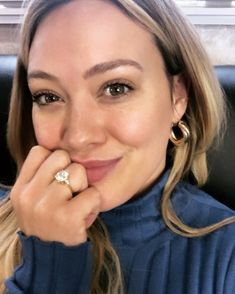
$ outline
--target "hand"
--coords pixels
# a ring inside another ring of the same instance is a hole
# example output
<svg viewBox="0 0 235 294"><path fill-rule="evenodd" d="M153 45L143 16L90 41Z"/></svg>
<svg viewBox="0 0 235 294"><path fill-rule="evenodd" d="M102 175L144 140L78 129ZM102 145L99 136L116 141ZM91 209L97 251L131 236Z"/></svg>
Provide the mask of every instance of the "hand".
<svg viewBox="0 0 235 294"><path fill-rule="evenodd" d="M10 197L19 223L20 229L28 236L32 235L37 237L44 241L56 241L61 242L68 246L77 245L87 240L87 229L93 222L99 213L100 201L100 194L95 187L88 187L86 172L83 166L75 163L71 163L70 158L67 152L62 150L57 150L52 152L40 146L34 146L31 150L22 168L19 176L15 184L12 189ZM66 184L58 183L54 178L55 174L62 169L68 170L70 176L69 178L72 189L79 195L73 197L70 189Z"/></svg>

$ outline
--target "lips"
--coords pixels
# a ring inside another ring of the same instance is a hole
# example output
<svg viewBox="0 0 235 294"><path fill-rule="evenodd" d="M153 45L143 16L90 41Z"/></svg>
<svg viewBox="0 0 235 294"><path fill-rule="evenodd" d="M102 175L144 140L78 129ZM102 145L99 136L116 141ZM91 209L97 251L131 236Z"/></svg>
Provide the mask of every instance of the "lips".
<svg viewBox="0 0 235 294"><path fill-rule="evenodd" d="M88 183L91 184L92 184L101 180L109 173L114 169L116 165L120 160L122 158L115 158L117 159L101 161L100 160L96 161L97 160L91 161L81 162L81 163L85 168L87 173Z"/></svg>

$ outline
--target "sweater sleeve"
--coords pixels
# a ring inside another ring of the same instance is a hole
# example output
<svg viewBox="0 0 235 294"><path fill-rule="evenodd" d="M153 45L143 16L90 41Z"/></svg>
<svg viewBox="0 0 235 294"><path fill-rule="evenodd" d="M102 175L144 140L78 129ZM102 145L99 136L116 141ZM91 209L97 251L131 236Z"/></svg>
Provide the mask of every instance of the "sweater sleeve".
<svg viewBox="0 0 235 294"><path fill-rule="evenodd" d="M5 282L7 290L6 294L24 294L28 293L33 294L57 294L80 293L84 294L89 293L90 280L91 276L91 244L87 242L78 246L68 247L58 242L44 242L33 236L27 237L22 233L19 233L22 246L22 264L17 268L12 276Z"/></svg>

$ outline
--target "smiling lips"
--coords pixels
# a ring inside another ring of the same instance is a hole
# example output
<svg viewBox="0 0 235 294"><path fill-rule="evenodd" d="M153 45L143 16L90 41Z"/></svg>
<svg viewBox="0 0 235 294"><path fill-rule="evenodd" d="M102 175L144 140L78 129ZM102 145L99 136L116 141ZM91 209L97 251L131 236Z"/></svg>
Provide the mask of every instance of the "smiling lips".
<svg viewBox="0 0 235 294"><path fill-rule="evenodd" d="M101 180L111 171L112 171L121 158L115 158L117 159L101 161L100 160L96 161L97 160L91 161L89 161L81 163L85 168L87 173L88 183L91 184L92 184Z"/></svg>

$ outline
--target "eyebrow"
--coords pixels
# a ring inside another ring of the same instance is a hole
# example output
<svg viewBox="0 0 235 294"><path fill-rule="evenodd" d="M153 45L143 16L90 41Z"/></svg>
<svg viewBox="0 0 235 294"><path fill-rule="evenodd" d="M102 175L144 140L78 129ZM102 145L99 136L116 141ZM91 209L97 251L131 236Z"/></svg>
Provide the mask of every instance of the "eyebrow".
<svg viewBox="0 0 235 294"><path fill-rule="evenodd" d="M43 71L39 70L35 70L33 71L28 73L27 78L28 82L31 79L42 79L54 81L58 81L58 78L55 76Z"/></svg>
<svg viewBox="0 0 235 294"><path fill-rule="evenodd" d="M119 67L124 66L131 66L141 71L143 71L143 67L137 62L133 60L129 59L120 59L116 60L100 63L93 66L90 69L86 70L84 74L83 73L83 78L86 79L90 78L95 75L101 74ZM53 81L58 81L59 79L55 76L46 72L39 70L35 70L33 71L28 73L27 80L34 79L45 79Z"/></svg>
<svg viewBox="0 0 235 294"><path fill-rule="evenodd" d="M98 74L101 74L119 67L124 66L131 66L136 68L141 71L143 71L143 69L141 65L137 62L133 60L127 59L120 59L116 60L100 63L96 65L95 65L89 69L83 74L83 78L86 79Z"/></svg>

